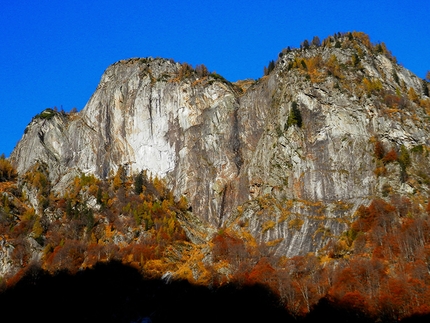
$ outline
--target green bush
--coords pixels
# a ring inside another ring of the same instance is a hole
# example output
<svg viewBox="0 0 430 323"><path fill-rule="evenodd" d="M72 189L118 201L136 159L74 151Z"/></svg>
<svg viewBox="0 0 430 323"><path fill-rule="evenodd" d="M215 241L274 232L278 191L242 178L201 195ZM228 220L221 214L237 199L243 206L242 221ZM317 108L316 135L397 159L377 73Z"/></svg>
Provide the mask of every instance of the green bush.
<svg viewBox="0 0 430 323"><path fill-rule="evenodd" d="M210 75L213 79L223 82L227 83L227 80L222 76L214 72L213 71Z"/></svg>
<svg viewBox="0 0 430 323"><path fill-rule="evenodd" d="M43 111L35 116L34 118L37 119L44 119L48 120L53 118L55 116L56 112L51 108L48 108Z"/></svg>

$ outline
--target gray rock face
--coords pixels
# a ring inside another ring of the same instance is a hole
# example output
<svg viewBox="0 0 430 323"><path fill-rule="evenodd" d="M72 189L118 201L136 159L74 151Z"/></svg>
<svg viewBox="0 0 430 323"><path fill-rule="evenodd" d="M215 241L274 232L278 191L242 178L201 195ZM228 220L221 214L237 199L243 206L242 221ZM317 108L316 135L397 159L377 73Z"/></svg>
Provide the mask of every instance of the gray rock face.
<svg viewBox="0 0 430 323"><path fill-rule="evenodd" d="M359 205L368 203L373 198L382 196L382 185L389 185L401 194L419 191L427 195L427 186L416 186L400 180L400 166L395 164L385 177L375 176L374 140L380 140L387 149L405 147L410 149L418 145L428 146L429 131L424 110L408 99L403 108L391 108L381 91L397 93L398 97L407 97L406 91L412 87L416 93L422 93L422 81L381 54L367 54L365 46L360 69L350 66L355 50L324 47L292 52L282 57L271 74L257 81L243 93L238 87L216 76L198 77L194 74L181 78L181 64L162 59L133 59L115 63L106 70L94 94L80 113L69 115L55 113L49 118L34 118L10 157L22 175L38 160L49 166L51 180L58 190L64 189L68 174L77 170L103 177L113 174L120 165L127 165L130 175L144 169L166 180L177 196L185 195L201 225L216 228L224 225L249 230L258 241L267 243L276 253L290 256L318 250L331 238L340 235ZM320 56L325 63L334 56L343 67L342 77L326 74L316 83L302 69L290 67L298 59ZM381 87L378 93L366 92L363 79L379 80ZM297 104L302 120L301 128L291 120L292 106ZM394 71L398 80L393 79Z"/></svg>

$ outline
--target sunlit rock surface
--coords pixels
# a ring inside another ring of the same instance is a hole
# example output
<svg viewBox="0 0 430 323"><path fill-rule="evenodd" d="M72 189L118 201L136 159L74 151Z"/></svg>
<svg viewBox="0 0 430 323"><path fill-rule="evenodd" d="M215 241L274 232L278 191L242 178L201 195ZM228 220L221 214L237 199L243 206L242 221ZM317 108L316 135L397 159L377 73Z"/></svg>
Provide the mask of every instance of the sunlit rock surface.
<svg viewBox="0 0 430 323"><path fill-rule="evenodd" d="M216 75L181 77L181 64L165 59L133 59L117 62L106 70L95 92L81 112L74 114L51 113L50 117L33 119L10 157L22 175L37 161L48 164L51 179L58 190L64 189L73 169L103 177L114 174L121 164L132 175L143 169L166 180L177 196L185 195L190 204L195 222L189 224L195 232L214 232L222 226L231 226L239 230L249 230L258 241L266 243L276 254L290 256L318 251L331 237L341 234L359 206L383 195L383 188L388 186L402 194L427 193L429 187L402 179L399 164L388 164L389 172L383 177L375 175L374 142L379 139L387 150L428 145L429 132L426 111L407 98L407 90L412 88L417 93L422 93L422 80L383 55L368 53L363 45L360 69L350 65L357 50L329 47L314 47L304 51L293 51L280 57L273 71L244 90ZM333 56L343 65L342 76L326 75L318 82L310 81L309 76L291 65L299 55L309 58L319 56L326 62ZM377 93L367 93L362 85L365 78L380 81L382 90ZM390 91L404 100L402 107L394 109L383 98ZM288 120L294 104L299 109L302 120L301 128ZM429 164L427 156L412 157L412 168Z"/></svg>

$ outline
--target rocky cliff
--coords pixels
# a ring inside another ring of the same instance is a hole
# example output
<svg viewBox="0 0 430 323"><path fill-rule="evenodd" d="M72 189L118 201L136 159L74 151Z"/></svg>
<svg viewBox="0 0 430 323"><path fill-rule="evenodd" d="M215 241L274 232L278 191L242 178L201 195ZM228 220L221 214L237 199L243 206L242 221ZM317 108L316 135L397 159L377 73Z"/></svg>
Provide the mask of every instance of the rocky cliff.
<svg viewBox="0 0 430 323"><path fill-rule="evenodd" d="M63 190L72 177L79 172L90 173L102 178L113 175L121 165L132 175L143 169L165 180L176 196L186 196L201 231L212 232L221 227L231 227L239 231L249 231L254 238L270 247L276 254L290 256L320 250L331 237L339 237L353 218L356 209L377 197L386 198L399 194L427 200L429 181L425 171L429 169L428 147L429 143L428 113L430 109L427 83L396 63L394 58L382 44L372 45L362 33L327 38L322 45L282 51L272 72L256 81L230 83L217 74L200 73L187 65L159 58L133 59L117 62L106 70L95 92L81 112L70 115L47 110L31 121L11 157L20 174L24 174L38 161L47 165L51 181L58 191ZM390 159L385 154L390 151L397 157Z"/></svg>

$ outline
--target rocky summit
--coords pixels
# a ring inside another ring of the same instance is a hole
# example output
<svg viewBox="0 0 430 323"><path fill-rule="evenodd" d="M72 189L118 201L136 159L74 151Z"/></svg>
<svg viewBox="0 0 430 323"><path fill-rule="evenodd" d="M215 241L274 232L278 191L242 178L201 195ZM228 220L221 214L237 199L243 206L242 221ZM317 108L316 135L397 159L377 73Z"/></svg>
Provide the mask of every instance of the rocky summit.
<svg viewBox="0 0 430 323"><path fill-rule="evenodd" d="M306 44L299 49L284 49L262 78L231 83L218 74L162 58L137 58L119 61L106 69L96 90L81 112L67 114L48 109L32 119L10 158L20 174L25 174L36 162L45 165L55 191L62 192L78 173L93 174L101 179L111 176L121 167L131 176L143 170L165 181L177 199L185 195L189 205L188 217L182 220L182 225L192 241L210 239L212 234L223 228L249 232L258 242L266 244L276 255L295 256L318 251L333 237L340 237L354 218L357 209L375 199L400 195L419 200L424 209L429 191L429 122L430 105L427 83L399 64L383 44L370 44L367 36L361 33L352 33L328 38L321 44Z"/></svg>

